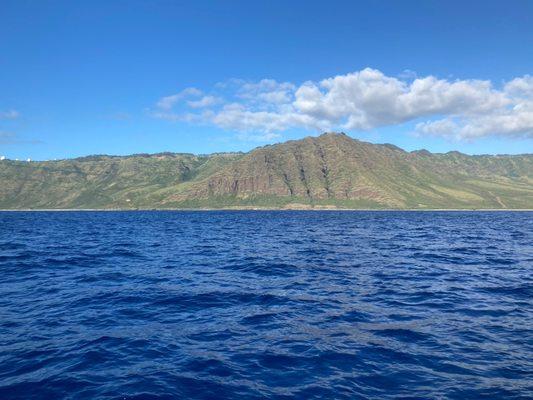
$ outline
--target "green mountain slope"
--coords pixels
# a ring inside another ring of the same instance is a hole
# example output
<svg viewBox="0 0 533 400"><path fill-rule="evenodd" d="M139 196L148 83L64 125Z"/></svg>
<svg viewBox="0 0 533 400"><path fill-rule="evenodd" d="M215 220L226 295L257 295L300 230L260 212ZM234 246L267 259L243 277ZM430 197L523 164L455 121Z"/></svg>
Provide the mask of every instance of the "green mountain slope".
<svg viewBox="0 0 533 400"><path fill-rule="evenodd" d="M343 134L328 133L319 136L262 147L245 154L235 153L200 156L185 154L136 155L124 157L96 156L61 161L33 162L0 161L0 208L8 209L25 208L142 208L297 207L382 208L533 208L533 155L503 156L470 156L455 152L443 154L432 154L426 151L406 152L392 145L377 145L355 140Z"/></svg>
<svg viewBox="0 0 533 400"><path fill-rule="evenodd" d="M176 154L165 153L152 155L136 155L123 157L93 156L69 160L38 162L0 161L0 208L8 209L15 208L130 208L142 204L148 206L153 202L155 206L160 203L154 195L158 190L176 186L193 179L201 179L219 170L229 163L241 157L241 154L217 154L206 156L198 156L190 154Z"/></svg>

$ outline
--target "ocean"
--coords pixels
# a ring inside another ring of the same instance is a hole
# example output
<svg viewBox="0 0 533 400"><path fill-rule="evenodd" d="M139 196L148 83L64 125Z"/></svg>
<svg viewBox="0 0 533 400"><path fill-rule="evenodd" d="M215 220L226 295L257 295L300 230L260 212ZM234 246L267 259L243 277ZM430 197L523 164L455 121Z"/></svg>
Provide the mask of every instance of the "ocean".
<svg viewBox="0 0 533 400"><path fill-rule="evenodd" d="M364 399L531 399L533 395L533 212L267 211L134 211L130 212L0 212L0 399Z"/></svg>

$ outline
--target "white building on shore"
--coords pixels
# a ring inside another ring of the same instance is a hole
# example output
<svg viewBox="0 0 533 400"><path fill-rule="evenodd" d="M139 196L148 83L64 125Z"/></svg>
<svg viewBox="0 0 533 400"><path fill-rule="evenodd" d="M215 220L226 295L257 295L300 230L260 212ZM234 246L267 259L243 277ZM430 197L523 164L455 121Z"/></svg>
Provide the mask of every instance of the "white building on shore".
<svg viewBox="0 0 533 400"><path fill-rule="evenodd" d="M6 159L6 157L4 156L0 156L0 161L2 161Z"/></svg>

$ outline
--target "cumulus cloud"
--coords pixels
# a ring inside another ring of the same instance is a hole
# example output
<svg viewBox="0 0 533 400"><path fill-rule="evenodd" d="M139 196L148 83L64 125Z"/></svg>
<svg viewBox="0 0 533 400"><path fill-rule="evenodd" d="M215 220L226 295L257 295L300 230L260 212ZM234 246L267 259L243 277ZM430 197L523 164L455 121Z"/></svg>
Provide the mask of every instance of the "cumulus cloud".
<svg viewBox="0 0 533 400"><path fill-rule="evenodd" d="M447 137L455 139L474 139L497 134L502 136L515 137L526 137L533 138L533 102L528 102L524 103L520 103L509 109L496 110L492 113L481 114L470 118L463 118L455 120L451 117L433 121L420 123L416 125L416 133L423 134Z"/></svg>
<svg viewBox="0 0 533 400"><path fill-rule="evenodd" d="M196 88L189 88L175 95L164 97L158 101L152 115L157 118L210 124L226 129L272 139L281 132L291 128L301 128L313 130L343 129L347 130L366 131L381 127L413 122L416 134L471 139L494 135L517 137L533 137L533 77L528 75L511 80L497 89L491 81L474 79L460 80L439 79L433 76L419 77L410 70L398 77L388 76L376 69L367 68L362 70L317 81L308 81L298 85L290 82L279 82L272 79L265 79L255 82L235 80L217 84L206 94Z"/></svg>
<svg viewBox="0 0 533 400"><path fill-rule="evenodd" d="M6 111L0 111L0 119L15 119L19 117L20 117L20 113L18 111L14 110L8 110Z"/></svg>
<svg viewBox="0 0 533 400"><path fill-rule="evenodd" d="M523 97L531 99L533 98L533 76L525 75L524 77L516 78L508 82L505 86L505 90L508 94L513 95L519 97Z"/></svg>
<svg viewBox="0 0 533 400"><path fill-rule="evenodd" d="M258 82L246 82L241 85L237 92L238 97L259 103L264 103L264 105L273 104L281 104L291 102L295 88L294 84L287 82L278 83L278 82L272 79L264 79Z"/></svg>

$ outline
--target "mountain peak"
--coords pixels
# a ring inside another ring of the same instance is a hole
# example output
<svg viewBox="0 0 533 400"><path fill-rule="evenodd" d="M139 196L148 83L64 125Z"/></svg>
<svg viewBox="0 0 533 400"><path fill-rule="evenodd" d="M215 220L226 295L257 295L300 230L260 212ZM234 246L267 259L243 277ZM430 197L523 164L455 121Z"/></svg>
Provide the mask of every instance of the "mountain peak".
<svg viewBox="0 0 533 400"><path fill-rule="evenodd" d="M331 136L337 136L342 137L342 136L346 137L347 136L346 133L342 132L337 132L331 131L329 132L325 132L320 135L320 137Z"/></svg>

